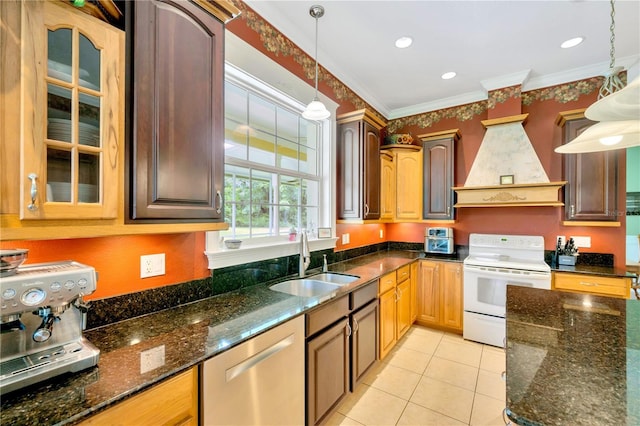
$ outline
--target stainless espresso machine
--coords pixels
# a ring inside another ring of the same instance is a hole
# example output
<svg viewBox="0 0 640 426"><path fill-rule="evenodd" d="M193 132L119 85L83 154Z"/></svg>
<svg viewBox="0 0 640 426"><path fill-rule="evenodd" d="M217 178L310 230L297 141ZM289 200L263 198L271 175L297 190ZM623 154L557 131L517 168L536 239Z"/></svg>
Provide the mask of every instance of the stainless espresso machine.
<svg viewBox="0 0 640 426"><path fill-rule="evenodd" d="M94 268L72 261L53 262L20 266L26 257L27 250L0 250L2 265L0 274L0 395L64 373L79 371L97 365L100 351L82 336L87 308L82 298L96 290L96 273Z"/></svg>

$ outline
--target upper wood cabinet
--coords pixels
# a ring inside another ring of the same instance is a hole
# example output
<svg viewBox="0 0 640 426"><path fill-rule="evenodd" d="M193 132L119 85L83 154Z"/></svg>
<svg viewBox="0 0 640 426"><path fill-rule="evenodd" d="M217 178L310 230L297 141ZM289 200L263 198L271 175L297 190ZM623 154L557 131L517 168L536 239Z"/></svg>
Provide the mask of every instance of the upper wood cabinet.
<svg viewBox="0 0 640 426"><path fill-rule="evenodd" d="M381 201L384 215L380 218L391 219L395 222L406 221L416 221L422 219L422 167L423 161L421 147L413 145L389 145L381 147L381 159L383 165L381 183ZM384 156L391 156L392 160L385 164ZM386 211L391 209L391 215Z"/></svg>
<svg viewBox="0 0 640 426"><path fill-rule="evenodd" d="M599 152L576 154L563 154L563 179L567 181L564 191L565 221L618 221L617 208L618 151L604 151ZM556 119L556 124L563 128L563 144L568 143L589 127L596 123L584 117L584 109L561 112Z"/></svg>
<svg viewBox="0 0 640 426"><path fill-rule="evenodd" d="M127 153L129 167L126 201L131 220L171 220L179 222L223 221L224 126L223 115L224 61L224 23L210 13L208 1L190 1L150 0L142 2L127 2L127 31L133 35L128 40L128 70L130 77L131 108L127 113L129 119Z"/></svg>
<svg viewBox="0 0 640 426"><path fill-rule="evenodd" d="M124 33L61 2L11 2L3 5L3 33L7 38L4 43L8 51L3 53L2 92L3 120L2 203L3 227L41 226L42 221L65 219L112 219L117 217L121 171L124 158L122 133L123 115L120 101L124 95L124 71L122 57L124 50ZM9 224L5 215L15 215L16 222Z"/></svg>
<svg viewBox="0 0 640 426"><path fill-rule="evenodd" d="M423 207L423 219L431 219L450 220L454 219L454 179L455 144L460 137L459 129L453 129L439 132L421 135L417 137L422 141L424 158L423 167L424 196Z"/></svg>
<svg viewBox="0 0 640 426"><path fill-rule="evenodd" d="M379 156L380 136L380 130L386 125L383 121L365 109L337 116L337 213L338 219L349 220L379 220L381 204L380 199L380 160Z"/></svg>

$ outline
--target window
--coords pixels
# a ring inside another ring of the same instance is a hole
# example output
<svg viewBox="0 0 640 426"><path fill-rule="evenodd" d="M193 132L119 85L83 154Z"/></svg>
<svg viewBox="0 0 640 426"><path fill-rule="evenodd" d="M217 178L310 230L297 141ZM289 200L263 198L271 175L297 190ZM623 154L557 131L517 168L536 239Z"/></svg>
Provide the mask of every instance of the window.
<svg viewBox="0 0 640 426"><path fill-rule="evenodd" d="M226 237L243 238L270 237L288 235L290 228L316 230L320 222L320 204L322 188L322 152L323 130L322 124L305 120L296 109L291 107L284 95L280 99L271 92L263 93L245 81L227 76L225 87L225 221L231 226L220 234Z"/></svg>

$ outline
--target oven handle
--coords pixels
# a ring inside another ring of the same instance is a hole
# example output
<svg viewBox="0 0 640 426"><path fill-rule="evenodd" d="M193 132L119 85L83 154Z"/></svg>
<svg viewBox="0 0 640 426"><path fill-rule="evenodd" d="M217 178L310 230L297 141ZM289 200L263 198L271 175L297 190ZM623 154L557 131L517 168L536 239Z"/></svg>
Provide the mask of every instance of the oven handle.
<svg viewBox="0 0 640 426"><path fill-rule="evenodd" d="M512 273L509 269L499 268L495 268L499 270L489 270L484 267L478 267L470 265L464 265L463 270L465 273L470 272L496 277L515 276L532 278L547 279L551 279L551 274L543 272L535 271L525 271L528 273Z"/></svg>

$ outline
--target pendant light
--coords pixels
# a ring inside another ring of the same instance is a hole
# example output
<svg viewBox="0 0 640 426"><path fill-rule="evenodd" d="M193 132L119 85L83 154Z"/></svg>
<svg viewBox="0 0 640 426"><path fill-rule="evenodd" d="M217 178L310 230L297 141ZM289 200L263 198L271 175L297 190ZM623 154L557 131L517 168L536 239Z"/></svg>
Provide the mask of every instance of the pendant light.
<svg viewBox="0 0 640 426"><path fill-rule="evenodd" d="M301 115L306 119L311 120L322 120L327 118L330 116L330 112L326 108L322 102L318 100L318 62L317 58L318 42L318 19L324 15L324 10L323 6L317 5L312 5L309 11L310 15L315 19L315 95L313 100L308 105Z"/></svg>
<svg viewBox="0 0 640 426"><path fill-rule="evenodd" d="M636 146L640 146L640 76L625 88L618 75L622 71L622 67L615 67L615 13L614 0L610 0L611 8L610 67L599 93L599 100L590 106L585 112L585 118L599 122L591 126L570 142L555 149L559 153L583 153L613 150Z"/></svg>

